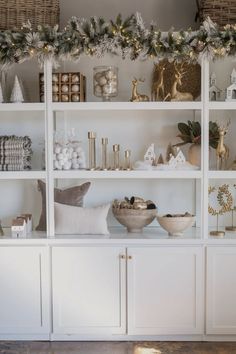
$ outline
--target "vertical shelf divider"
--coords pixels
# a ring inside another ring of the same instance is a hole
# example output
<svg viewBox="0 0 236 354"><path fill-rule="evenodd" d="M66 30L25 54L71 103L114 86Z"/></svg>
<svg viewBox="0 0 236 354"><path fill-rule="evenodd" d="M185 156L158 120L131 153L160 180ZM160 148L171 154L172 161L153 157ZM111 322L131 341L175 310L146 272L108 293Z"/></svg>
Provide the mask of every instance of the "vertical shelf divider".
<svg viewBox="0 0 236 354"><path fill-rule="evenodd" d="M54 222L54 190L53 167L53 120L52 97L52 63L50 60L46 60L44 66L44 73L45 95L45 147L46 155L45 153L46 161L46 205L47 209L46 213L47 219L47 237L54 237L54 232L55 227Z"/></svg>
<svg viewBox="0 0 236 354"><path fill-rule="evenodd" d="M203 170L203 231L204 239L208 239L208 182L209 160L209 61L206 59L203 60L202 85L202 98L203 108L202 121L202 144L203 148L201 154L202 152Z"/></svg>

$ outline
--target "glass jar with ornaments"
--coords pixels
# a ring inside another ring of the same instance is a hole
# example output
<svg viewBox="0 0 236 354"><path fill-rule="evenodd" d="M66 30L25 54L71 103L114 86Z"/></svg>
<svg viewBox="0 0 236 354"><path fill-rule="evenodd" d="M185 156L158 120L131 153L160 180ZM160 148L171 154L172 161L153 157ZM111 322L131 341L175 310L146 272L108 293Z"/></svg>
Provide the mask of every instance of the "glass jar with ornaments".
<svg viewBox="0 0 236 354"><path fill-rule="evenodd" d="M86 159L85 152L82 146L82 142L78 140L78 136L75 132L74 127L66 133L63 131L55 132L54 139L54 157L53 155L54 163L54 169L59 170L69 170L73 169L75 170L82 169L86 169Z"/></svg>
<svg viewBox="0 0 236 354"><path fill-rule="evenodd" d="M103 101L110 101L112 97L116 97L118 93L118 68L113 66L98 66L93 69L94 73L93 75L94 89L94 95L98 97L102 97Z"/></svg>

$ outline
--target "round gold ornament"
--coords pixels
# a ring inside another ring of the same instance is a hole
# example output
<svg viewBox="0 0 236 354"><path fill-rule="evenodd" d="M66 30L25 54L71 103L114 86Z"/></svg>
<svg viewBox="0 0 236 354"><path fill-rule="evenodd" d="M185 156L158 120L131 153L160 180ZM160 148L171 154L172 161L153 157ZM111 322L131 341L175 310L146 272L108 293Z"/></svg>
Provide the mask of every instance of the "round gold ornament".
<svg viewBox="0 0 236 354"><path fill-rule="evenodd" d="M64 83L68 82L69 80L69 75L67 74L63 74L61 77L61 81Z"/></svg>
<svg viewBox="0 0 236 354"><path fill-rule="evenodd" d="M69 86L65 84L63 84L61 88L62 92L64 93L68 93L69 89Z"/></svg>
<svg viewBox="0 0 236 354"><path fill-rule="evenodd" d="M62 98L62 102L68 102L69 100L69 96L65 94L64 94L60 97Z"/></svg>
<svg viewBox="0 0 236 354"><path fill-rule="evenodd" d="M72 102L79 102L80 100L80 96L77 94L72 94L71 98L72 100Z"/></svg>
<svg viewBox="0 0 236 354"><path fill-rule="evenodd" d="M59 86L56 84L55 83L52 87L53 94L54 93L58 93L59 89Z"/></svg>
<svg viewBox="0 0 236 354"><path fill-rule="evenodd" d="M76 92L74 93L79 92L79 85L77 84L73 84L71 88L72 92Z"/></svg>
<svg viewBox="0 0 236 354"><path fill-rule="evenodd" d="M71 80L73 84L80 82L79 81L79 76L77 74L73 74Z"/></svg>

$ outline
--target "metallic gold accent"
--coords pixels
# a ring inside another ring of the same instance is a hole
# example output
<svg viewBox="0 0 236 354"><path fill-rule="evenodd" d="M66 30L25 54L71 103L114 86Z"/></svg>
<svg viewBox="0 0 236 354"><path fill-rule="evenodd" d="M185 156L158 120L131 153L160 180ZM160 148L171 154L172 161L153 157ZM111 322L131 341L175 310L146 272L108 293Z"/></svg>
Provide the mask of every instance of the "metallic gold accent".
<svg viewBox="0 0 236 354"><path fill-rule="evenodd" d="M231 213L232 220L231 218L232 222L231 226L227 226L226 225L225 230L228 231L236 232L236 226L234 226L234 215L235 207L231 209L231 211L232 215Z"/></svg>
<svg viewBox="0 0 236 354"><path fill-rule="evenodd" d="M108 138L102 138L101 142L102 146L102 160L101 169L104 170L108 170L107 153Z"/></svg>
<svg viewBox="0 0 236 354"><path fill-rule="evenodd" d="M229 155L229 149L227 145L225 144L224 143L224 138L227 132L228 132L228 128L230 124L230 120L229 119L226 126L219 126L218 130L219 134L219 139L218 144L216 150L216 158L217 162L216 167L217 170L222 170L226 169L227 159L228 161Z"/></svg>
<svg viewBox="0 0 236 354"><path fill-rule="evenodd" d="M132 170L131 161L131 150L125 150L125 165L124 170Z"/></svg>
<svg viewBox="0 0 236 354"><path fill-rule="evenodd" d="M140 79L136 79L135 77L132 81L132 95L130 99L131 102L138 102L149 101L149 97L148 96L143 94L139 94L137 91L137 86L139 82L144 82L144 80Z"/></svg>
<svg viewBox="0 0 236 354"><path fill-rule="evenodd" d="M225 232L223 231L211 231L210 234L212 236L216 236L221 237L225 236Z"/></svg>
<svg viewBox="0 0 236 354"><path fill-rule="evenodd" d="M130 261L132 258L132 256L129 255L128 258Z"/></svg>
<svg viewBox="0 0 236 354"><path fill-rule="evenodd" d="M96 168L96 133L94 132L88 132L89 146L89 170L95 170Z"/></svg>
<svg viewBox="0 0 236 354"><path fill-rule="evenodd" d="M115 144L114 146L113 144L113 160L114 158L113 169L116 170L120 170L120 159L119 154L120 150L120 146L119 144Z"/></svg>
<svg viewBox="0 0 236 354"><path fill-rule="evenodd" d="M126 259L126 256L124 255L120 255L120 259Z"/></svg>

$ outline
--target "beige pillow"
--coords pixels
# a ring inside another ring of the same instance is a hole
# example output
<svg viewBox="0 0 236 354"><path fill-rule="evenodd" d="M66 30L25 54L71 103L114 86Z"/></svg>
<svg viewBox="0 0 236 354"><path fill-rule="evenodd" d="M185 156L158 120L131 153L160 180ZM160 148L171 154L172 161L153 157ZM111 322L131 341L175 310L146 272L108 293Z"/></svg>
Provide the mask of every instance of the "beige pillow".
<svg viewBox="0 0 236 354"><path fill-rule="evenodd" d="M83 199L89 188L91 183L87 182L81 185L62 190L60 189L54 188L54 201L58 203L80 207L83 206ZM46 185L43 181L39 180L38 181L38 188L41 193L42 197L42 209L40 218L38 226L36 228L37 231L46 231Z"/></svg>
<svg viewBox="0 0 236 354"><path fill-rule="evenodd" d="M55 233L58 234L95 234L108 235L109 233L107 225L107 217L110 206L110 204L100 206L91 208L85 208L66 205L55 203Z"/></svg>

